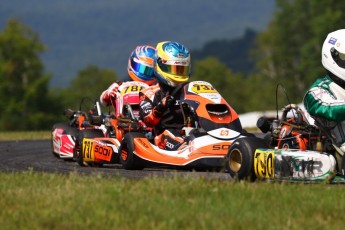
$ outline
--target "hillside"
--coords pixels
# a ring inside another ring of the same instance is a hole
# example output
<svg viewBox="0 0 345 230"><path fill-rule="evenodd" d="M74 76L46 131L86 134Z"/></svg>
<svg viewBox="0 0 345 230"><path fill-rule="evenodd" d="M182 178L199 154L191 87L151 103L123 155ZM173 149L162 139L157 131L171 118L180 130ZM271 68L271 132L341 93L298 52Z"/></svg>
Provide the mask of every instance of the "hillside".
<svg viewBox="0 0 345 230"><path fill-rule="evenodd" d="M66 86L71 79L75 77L79 70L90 64L113 69L121 76L125 76L128 55L137 44L150 44L154 45L158 42L164 40L173 40L182 42L190 49L201 49L206 42L219 39L233 39L242 36L247 28L259 31L265 28L274 10L274 0L262 0L259 5L253 0L232 1L226 0L211 1L201 0L191 0L187 2L182 0L169 1L147 0L119 0L115 1L107 0L90 1L82 0L62 0L56 1L34 0L27 1L13 0L2 0L0 11L0 29L2 29L9 18L17 18L30 27L39 34L42 41L49 48L42 56L47 72L52 73L51 86Z"/></svg>

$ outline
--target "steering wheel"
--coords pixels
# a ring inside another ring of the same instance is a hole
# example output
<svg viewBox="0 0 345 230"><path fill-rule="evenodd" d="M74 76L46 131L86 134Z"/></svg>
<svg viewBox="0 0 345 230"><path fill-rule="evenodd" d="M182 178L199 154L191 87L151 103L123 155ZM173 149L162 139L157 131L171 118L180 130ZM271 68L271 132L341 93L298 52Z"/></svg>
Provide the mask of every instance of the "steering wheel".
<svg viewBox="0 0 345 230"><path fill-rule="evenodd" d="M281 120L286 121L287 119L287 114L291 111L293 114L294 118L296 118L295 115L297 115L297 119L296 119L298 123L301 123L307 119L304 118L303 111L297 106L299 105L293 104L288 104L290 105L286 105L282 110L282 113Z"/></svg>
<svg viewBox="0 0 345 230"><path fill-rule="evenodd" d="M163 129L170 128L175 128L179 129L183 127L183 124L169 124L171 120L173 120L174 117L173 116L171 113L170 108L168 109L166 109L162 115L161 122L160 120L160 125ZM190 82L184 82L186 83L179 84L170 94L170 96L174 97L176 100L176 95L182 90L185 85L189 83Z"/></svg>

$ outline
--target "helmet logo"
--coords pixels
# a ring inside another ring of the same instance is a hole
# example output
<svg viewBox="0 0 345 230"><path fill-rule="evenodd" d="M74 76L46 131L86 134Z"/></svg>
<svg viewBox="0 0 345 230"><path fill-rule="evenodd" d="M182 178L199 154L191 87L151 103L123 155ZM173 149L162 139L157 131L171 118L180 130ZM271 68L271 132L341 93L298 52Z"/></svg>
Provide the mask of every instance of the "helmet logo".
<svg viewBox="0 0 345 230"><path fill-rule="evenodd" d="M331 37L328 42L329 43L333 45L335 45L335 44L337 41L337 39L332 37Z"/></svg>
<svg viewBox="0 0 345 230"><path fill-rule="evenodd" d="M183 61L175 61L174 64L177 65L187 65L190 63Z"/></svg>

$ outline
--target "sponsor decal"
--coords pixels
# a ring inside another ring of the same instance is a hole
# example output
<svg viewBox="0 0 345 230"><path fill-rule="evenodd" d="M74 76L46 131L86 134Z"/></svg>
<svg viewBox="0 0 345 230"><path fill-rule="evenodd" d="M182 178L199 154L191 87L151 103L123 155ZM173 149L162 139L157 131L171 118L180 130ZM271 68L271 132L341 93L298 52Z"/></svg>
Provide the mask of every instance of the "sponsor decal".
<svg viewBox="0 0 345 230"><path fill-rule="evenodd" d="M282 178L286 177L301 178L309 178L322 174L322 167L323 165L321 161L317 161L311 158L312 159L299 159L295 157L289 156L281 156L281 160L277 160L275 164L276 175Z"/></svg>
<svg viewBox="0 0 345 230"><path fill-rule="evenodd" d="M95 159L96 158L109 162L111 159L111 158L113 151L112 147L105 145L95 145L94 150Z"/></svg>
<svg viewBox="0 0 345 230"><path fill-rule="evenodd" d="M144 115L148 115L152 109L152 108L151 104L147 101L142 101L140 104L141 109L144 113Z"/></svg>
<svg viewBox="0 0 345 230"><path fill-rule="evenodd" d="M207 84L193 84L192 89L191 87L191 91L197 94L204 93L219 93L211 86L213 85Z"/></svg>
<svg viewBox="0 0 345 230"><path fill-rule="evenodd" d="M169 142L167 142L166 145L167 148L172 149L174 148L174 144L173 144Z"/></svg>
<svg viewBox="0 0 345 230"><path fill-rule="evenodd" d="M256 150L254 157L254 171L257 177L262 178L274 178L274 151L267 152L259 150Z"/></svg>
<svg viewBox="0 0 345 230"><path fill-rule="evenodd" d="M177 65L181 65L186 66L190 63L183 61L175 61L174 64Z"/></svg>
<svg viewBox="0 0 345 230"><path fill-rule="evenodd" d="M229 134L229 130L228 129L224 129L220 131L220 136L228 136Z"/></svg>
<svg viewBox="0 0 345 230"><path fill-rule="evenodd" d="M84 161L94 161L93 146L93 141L92 141L88 139L84 139L83 141L82 148L83 146L82 152Z"/></svg>
<svg viewBox="0 0 345 230"><path fill-rule="evenodd" d="M335 99L335 97L328 92L328 91L324 89L321 89L315 92L314 93L315 97L318 97L319 98L323 96L328 96L332 98L333 99ZM329 87L325 84L321 85L321 87L327 88Z"/></svg>
<svg viewBox="0 0 345 230"><path fill-rule="evenodd" d="M303 179L314 178L324 174L322 169L323 165L322 161L317 159L311 158L300 158L295 156L281 155L276 155L274 150L270 151L257 149L254 155L254 171L257 177L262 178L268 178Z"/></svg>
<svg viewBox="0 0 345 230"><path fill-rule="evenodd" d="M231 145L229 144L216 144L212 146L212 150L216 150L214 151L221 150L228 150L229 149Z"/></svg>
<svg viewBox="0 0 345 230"><path fill-rule="evenodd" d="M123 95L127 93L136 92L140 92L143 88L142 86L134 85L126 87L125 88L121 90L120 94Z"/></svg>
<svg viewBox="0 0 345 230"><path fill-rule="evenodd" d="M331 37L328 42L329 43L333 45L335 45L335 44L337 41L337 39L332 37Z"/></svg>

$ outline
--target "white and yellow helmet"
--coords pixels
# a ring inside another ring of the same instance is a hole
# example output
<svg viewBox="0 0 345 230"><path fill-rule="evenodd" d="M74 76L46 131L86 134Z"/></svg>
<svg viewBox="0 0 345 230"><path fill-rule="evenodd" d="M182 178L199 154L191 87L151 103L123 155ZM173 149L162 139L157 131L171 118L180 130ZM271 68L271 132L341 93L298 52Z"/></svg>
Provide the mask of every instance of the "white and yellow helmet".
<svg viewBox="0 0 345 230"><path fill-rule="evenodd" d="M341 29L336 31L329 33L323 44L322 51L322 63L325 69L326 69L334 75L344 81L345 81L345 29Z"/></svg>
<svg viewBox="0 0 345 230"><path fill-rule="evenodd" d="M157 81L170 86L174 87L181 83L187 82L189 79L191 71L191 67L190 54L188 50L181 44L177 42L165 41L166 42L161 42L157 44L156 49L154 69Z"/></svg>

